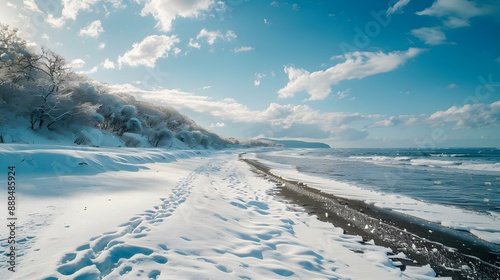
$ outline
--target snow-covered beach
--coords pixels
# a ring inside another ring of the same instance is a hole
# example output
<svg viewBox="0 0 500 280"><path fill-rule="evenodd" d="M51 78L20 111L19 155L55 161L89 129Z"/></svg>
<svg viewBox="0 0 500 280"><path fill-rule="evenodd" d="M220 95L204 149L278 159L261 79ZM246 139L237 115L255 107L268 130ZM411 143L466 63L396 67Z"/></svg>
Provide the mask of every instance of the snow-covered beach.
<svg viewBox="0 0 500 280"><path fill-rule="evenodd" d="M0 3L0 191L0 278L25 280L164 279L500 279L500 81L500 42L498 38L500 1L463 0L327 1L104 0L10 0Z"/></svg>
<svg viewBox="0 0 500 280"><path fill-rule="evenodd" d="M299 279L433 279L436 273L428 266L407 267L403 272L398 261L392 261L389 255L391 249L363 241L360 236L346 235L342 229L321 221L298 208L281 201L268 193L276 185L251 171L247 164L238 160L238 153L234 151L167 151L158 149L100 148L87 148L16 145L2 145L0 151L2 167L15 166L17 185L16 189L15 272L9 270L10 264L4 260L1 265L1 279L8 279L266 279L294 278ZM1 205L5 212L1 217L3 224L7 222L7 197L2 195ZM10 252L5 237L2 241L2 255ZM2 237L9 233L4 226Z"/></svg>

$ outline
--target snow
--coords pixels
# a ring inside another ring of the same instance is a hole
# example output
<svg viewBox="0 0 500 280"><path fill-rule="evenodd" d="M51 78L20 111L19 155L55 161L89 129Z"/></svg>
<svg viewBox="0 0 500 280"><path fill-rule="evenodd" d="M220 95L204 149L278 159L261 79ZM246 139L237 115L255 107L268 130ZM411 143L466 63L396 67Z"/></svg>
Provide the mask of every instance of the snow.
<svg viewBox="0 0 500 280"><path fill-rule="evenodd" d="M370 243L361 245L361 237L345 235L343 231L279 200L267 193L275 185L253 173L245 163L240 161L236 152L169 151L158 149L108 148L80 148L60 146L4 144L0 146L0 161L3 169L12 164L16 166L17 186L16 272L8 271L6 262L0 262L0 279L238 279L278 279L287 277L297 279L431 279L436 275L429 266L408 268L403 272L386 256L390 249ZM6 197L1 195L0 209L6 209ZM5 252L7 244L3 238L0 249ZM6 215L0 215L1 223L6 224ZM6 183L5 173L1 180Z"/></svg>
<svg viewBox="0 0 500 280"><path fill-rule="evenodd" d="M363 201L369 204L436 223L449 228L467 231L479 238L492 243L500 244L500 216L498 215L475 212L448 206L434 204L421 201L401 195L387 194L361 188L357 186L350 184L308 175L297 171L294 166L276 163L256 157L255 153L247 153L244 157L257 160L270 168L273 174L289 179L306 183L309 186L337 196L352 199Z"/></svg>

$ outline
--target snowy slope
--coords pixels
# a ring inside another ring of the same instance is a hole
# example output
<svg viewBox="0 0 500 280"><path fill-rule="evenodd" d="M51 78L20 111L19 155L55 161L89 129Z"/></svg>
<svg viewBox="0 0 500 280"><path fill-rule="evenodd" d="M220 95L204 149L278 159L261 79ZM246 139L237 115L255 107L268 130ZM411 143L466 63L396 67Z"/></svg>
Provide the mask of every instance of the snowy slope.
<svg viewBox="0 0 500 280"><path fill-rule="evenodd" d="M63 147L16 145L1 145L0 150L0 168L5 169L10 165L16 165L18 186L17 195L18 214L16 272L8 271L6 262L0 262L0 279L262 279L294 278L299 279L432 279L435 273L428 267L409 267L403 272L386 256L390 249L373 245L360 243L361 237L344 235L342 230L277 200L266 192L274 187L269 181L255 175L245 163L238 161L237 153L225 152L166 151L158 149L106 149L84 148L78 150ZM3 193L0 197L0 209L6 209L6 198ZM7 250L5 240L1 239L1 250ZM1 223L7 223L5 214L0 216ZM6 182L5 172L1 175L2 185Z"/></svg>

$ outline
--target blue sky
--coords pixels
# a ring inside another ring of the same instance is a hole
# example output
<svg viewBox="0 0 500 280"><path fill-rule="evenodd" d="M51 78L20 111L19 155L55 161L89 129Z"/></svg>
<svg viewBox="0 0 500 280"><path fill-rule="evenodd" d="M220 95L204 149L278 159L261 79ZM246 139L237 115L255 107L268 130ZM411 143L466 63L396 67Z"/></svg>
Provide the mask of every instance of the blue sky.
<svg viewBox="0 0 500 280"><path fill-rule="evenodd" d="M76 71L110 85L110 90L130 93L138 99L173 106L210 130L226 136L312 139L325 142L335 147L405 147L424 148L458 146L500 146L500 4L496 0L478 1L456 0L327 1L201 0L139 0L133 1L111 0L9 0L1 2L0 21L19 28L21 33L34 47L47 46L64 56Z"/></svg>

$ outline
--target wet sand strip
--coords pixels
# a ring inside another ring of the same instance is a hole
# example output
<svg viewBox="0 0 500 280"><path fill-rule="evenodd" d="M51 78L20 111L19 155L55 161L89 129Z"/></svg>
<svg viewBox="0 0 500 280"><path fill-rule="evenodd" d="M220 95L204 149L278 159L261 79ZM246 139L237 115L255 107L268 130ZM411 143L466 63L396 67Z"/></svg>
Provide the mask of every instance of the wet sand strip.
<svg viewBox="0 0 500 280"><path fill-rule="evenodd" d="M441 276L450 276L454 279L500 279L500 246L479 240L473 237L469 233L445 228L437 224L369 205L361 201L347 199L328 194L299 182L282 178L271 173L268 167L255 160L241 158L240 154L240 159L252 166L254 171L269 180L277 184L275 192L279 197L306 210L309 214L317 216L319 220L332 223L334 226L342 228L346 234L359 235L366 241L373 239L376 245L387 247L391 248L395 254L402 252L410 259L391 258L402 263L401 269L405 269L406 265L422 265L429 264Z"/></svg>

